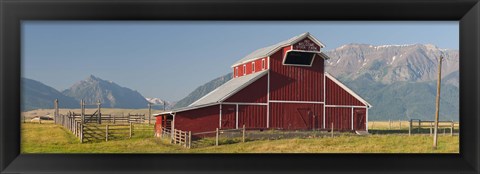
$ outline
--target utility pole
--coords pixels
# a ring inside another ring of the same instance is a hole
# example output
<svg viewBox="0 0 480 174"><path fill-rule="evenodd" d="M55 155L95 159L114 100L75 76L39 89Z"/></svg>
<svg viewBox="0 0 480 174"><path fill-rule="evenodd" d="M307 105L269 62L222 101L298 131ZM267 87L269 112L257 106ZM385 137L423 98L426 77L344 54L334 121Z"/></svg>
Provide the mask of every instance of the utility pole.
<svg viewBox="0 0 480 174"><path fill-rule="evenodd" d="M442 65L443 55L440 55L438 66L438 73L437 88L436 103L435 124L434 133L434 137L433 148L436 149L437 149L438 135L438 126L439 118L440 100L440 94L441 76L441 69Z"/></svg>
<svg viewBox="0 0 480 174"><path fill-rule="evenodd" d="M149 106L148 115L148 123L150 126L151 120L151 107L152 103L148 102L148 108Z"/></svg>

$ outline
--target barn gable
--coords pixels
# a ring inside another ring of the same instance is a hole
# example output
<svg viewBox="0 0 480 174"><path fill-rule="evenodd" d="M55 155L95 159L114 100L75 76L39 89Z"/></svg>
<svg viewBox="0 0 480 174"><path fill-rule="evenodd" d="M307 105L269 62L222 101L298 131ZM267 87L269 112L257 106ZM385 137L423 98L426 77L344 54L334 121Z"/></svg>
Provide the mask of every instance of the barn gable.
<svg viewBox="0 0 480 174"><path fill-rule="evenodd" d="M296 47L293 47L299 50L312 51L320 52L321 47L322 48L326 46L318 40L312 36L311 36L309 32L306 32L299 35L273 45L258 49L236 62L232 65L232 68L241 64L249 62L260 58L264 58L269 56L274 53L286 46L293 45Z"/></svg>
<svg viewBox="0 0 480 174"><path fill-rule="evenodd" d="M327 94L331 94L326 96L326 104L329 105L350 105L348 106L357 105L362 105L367 106L369 109L371 106L368 102L361 97L352 90L335 78L326 72L325 75L327 78L326 82L326 86Z"/></svg>

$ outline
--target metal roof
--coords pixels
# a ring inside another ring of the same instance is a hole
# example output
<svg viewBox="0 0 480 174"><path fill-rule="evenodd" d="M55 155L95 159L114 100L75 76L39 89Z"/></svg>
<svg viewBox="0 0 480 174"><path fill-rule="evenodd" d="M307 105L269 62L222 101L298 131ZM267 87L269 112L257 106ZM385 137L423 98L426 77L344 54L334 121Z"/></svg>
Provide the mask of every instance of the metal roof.
<svg viewBox="0 0 480 174"><path fill-rule="evenodd" d="M264 75L268 73L268 70L260 72L259 72L239 77L234 78L230 80L196 101L188 106L189 107L194 106L203 105L211 103L220 102L247 86Z"/></svg>
<svg viewBox="0 0 480 174"><path fill-rule="evenodd" d="M193 103L186 107L178 108L171 111L158 113L152 115L156 116L167 114L171 114L177 112L199 108L210 106L217 104L221 102L252 83L263 76L268 73L268 69L264 71L255 73L239 77L234 78L225 83L204 96Z"/></svg>
<svg viewBox="0 0 480 174"><path fill-rule="evenodd" d="M302 39L309 37L313 42L314 42L319 45L323 48L325 45L311 35L310 34L309 32L306 32L299 35L273 45L258 49L244 57L238 61L233 64L232 67L236 66L243 63L260 58L267 57L274 53L281 48L285 46L294 44Z"/></svg>

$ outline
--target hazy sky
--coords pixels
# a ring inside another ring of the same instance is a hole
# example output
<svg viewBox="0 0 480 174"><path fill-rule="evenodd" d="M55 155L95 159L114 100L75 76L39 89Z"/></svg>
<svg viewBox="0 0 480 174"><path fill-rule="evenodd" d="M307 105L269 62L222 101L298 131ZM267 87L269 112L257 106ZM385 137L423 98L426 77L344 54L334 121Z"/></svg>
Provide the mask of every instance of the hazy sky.
<svg viewBox="0 0 480 174"><path fill-rule="evenodd" d="M105 80L110 80L122 86L136 90L146 97L156 97L173 101L181 99L197 87L215 78L230 72L232 64L256 49L274 44L305 32L309 32L326 45L325 50L330 50L349 43L365 43L374 45L397 44L430 43L442 48L459 49L459 26L457 21L445 22L427 22L423 21L409 22L327 22L317 21L287 22L247 21L242 22L210 21L144 21L140 22L132 21L90 21L78 22L56 21L22 21L22 76L39 81L61 91L92 74Z"/></svg>

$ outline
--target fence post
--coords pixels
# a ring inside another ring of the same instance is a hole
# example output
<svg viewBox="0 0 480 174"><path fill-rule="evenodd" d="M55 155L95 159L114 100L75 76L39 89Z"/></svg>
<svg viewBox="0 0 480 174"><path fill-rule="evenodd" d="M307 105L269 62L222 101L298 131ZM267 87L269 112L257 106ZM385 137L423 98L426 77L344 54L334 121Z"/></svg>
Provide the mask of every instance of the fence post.
<svg viewBox="0 0 480 174"><path fill-rule="evenodd" d="M108 133L109 125L107 123L106 127L106 131L105 138L106 136L106 141L108 141Z"/></svg>
<svg viewBox="0 0 480 174"><path fill-rule="evenodd" d="M411 136L412 125L412 121L410 118L409 123L409 136Z"/></svg>
<svg viewBox="0 0 480 174"><path fill-rule="evenodd" d="M191 147L191 131L189 131L188 145L189 150Z"/></svg>
<svg viewBox="0 0 480 174"><path fill-rule="evenodd" d="M82 121L81 125L80 128L81 126L80 133L81 131L80 136L80 142L83 143L84 129L83 121Z"/></svg>
<svg viewBox="0 0 480 174"><path fill-rule="evenodd" d="M446 135L446 128L444 128L443 131L443 135Z"/></svg>
<svg viewBox="0 0 480 174"><path fill-rule="evenodd" d="M115 124L115 114L111 114L113 115L113 124Z"/></svg>
<svg viewBox="0 0 480 174"><path fill-rule="evenodd" d="M454 124L453 120L451 123L451 129L450 127L451 131L450 132L451 136L453 136Z"/></svg>
<svg viewBox="0 0 480 174"><path fill-rule="evenodd" d="M389 130L391 130L391 120L389 120Z"/></svg>
<svg viewBox="0 0 480 174"><path fill-rule="evenodd" d="M399 120L399 128L401 131L402 127L402 122L403 121Z"/></svg>
<svg viewBox="0 0 480 174"><path fill-rule="evenodd" d="M243 124L242 137L242 142L245 142L245 124Z"/></svg>
<svg viewBox="0 0 480 174"><path fill-rule="evenodd" d="M334 132L333 134L334 130L334 124L332 121L331 126L331 137L334 137Z"/></svg>
<svg viewBox="0 0 480 174"><path fill-rule="evenodd" d="M216 146L218 146L218 145L219 141L218 143L219 139L219 130L220 129L216 128Z"/></svg>
<svg viewBox="0 0 480 174"><path fill-rule="evenodd" d="M132 136L132 123L130 121L130 125L129 138L133 137Z"/></svg>
<svg viewBox="0 0 480 174"><path fill-rule="evenodd" d="M184 134L184 147L187 148L187 132L186 131L182 134Z"/></svg>
<svg viewBox="0 0 480 174"><path fill-rule="evenodd" d="M431 122L430 123L430 135L432 135L433 126Z"/></svg>

